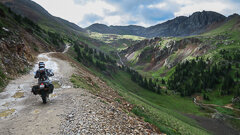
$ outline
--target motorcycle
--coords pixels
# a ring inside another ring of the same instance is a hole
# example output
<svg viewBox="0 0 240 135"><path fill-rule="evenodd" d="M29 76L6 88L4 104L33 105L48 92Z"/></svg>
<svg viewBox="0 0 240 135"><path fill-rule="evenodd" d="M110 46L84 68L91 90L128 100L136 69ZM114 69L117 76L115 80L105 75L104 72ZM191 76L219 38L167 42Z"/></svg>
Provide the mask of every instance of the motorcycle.
<svg viewBox="0 0 240 135"><path fill-rule="evenodd" d="M40 95L44 104L48 103L47 102L47 98L49 97L49 94L53 93L54 85L47 83L43 82L37 85L33 86L32 91L34 95Z"/></svg>
<svg viewBox="0 0 240 135"><path fill-rule="evenodd" d="M47 98L49 97L49 94L53 93L54 86L50 81L49 79L48 81L42 76L40 76L40 80L41 80L38 84L38 85L33 86L32 89L32 93L35 95L40 95L44 104L48 103L47 102ZM53 75L54 74L50 75L53 76Z"/></svg>

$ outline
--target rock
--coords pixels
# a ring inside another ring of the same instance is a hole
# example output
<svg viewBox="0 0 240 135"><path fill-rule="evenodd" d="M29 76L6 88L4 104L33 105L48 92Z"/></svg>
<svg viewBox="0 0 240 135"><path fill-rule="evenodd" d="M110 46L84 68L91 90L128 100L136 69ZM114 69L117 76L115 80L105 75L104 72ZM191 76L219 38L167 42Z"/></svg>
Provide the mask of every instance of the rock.
<svg viewBox="0 0 240 135"><path fill-rule="evenodd" d="M68 118L73 118L74 116L75 115L72 114L68 115Z"/></svg>
<svg viewBox="0 0 240 135"><path fill-rule="evenodd" d="M240 97L239 96L237 97L232 98L232 102L233 104L237 104L240 103Z"/></svg>
<svg viewBox="0 0 240 135"><path fill-rule="evenodd" d="M9 30L7 28L3 27L2 28L5 32L9 32Z"/></svg>
<svg viewBox="0 0 240 135"><path fill-rule="evenodd" d="M11 62L11 60L5 57L4 56L3 61L5 64L10 64Z"/></svg>
<svg viewBox="0 0 240 135"><path fill-rule="evenodd" d="M225 120L225 118L222 114L218 113L214 113L212 116L213 119L223 120L221 121Z"/></svg>

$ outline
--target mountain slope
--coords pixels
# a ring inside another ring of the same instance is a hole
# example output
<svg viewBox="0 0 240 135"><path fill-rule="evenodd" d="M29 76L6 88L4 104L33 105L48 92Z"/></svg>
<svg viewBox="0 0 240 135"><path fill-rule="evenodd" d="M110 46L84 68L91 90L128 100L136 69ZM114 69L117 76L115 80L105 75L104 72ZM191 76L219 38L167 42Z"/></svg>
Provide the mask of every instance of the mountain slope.
<svg viewBox="0 0 240 135"><path fill-rule="evenodd" d="M6 7L0 3L0 61L0 75L1 73L0 82L0 88L5 85L9 78L13 78L21 74L27 73L29 70L33 61L35 60L35 55L39 53L50 51L60 51L64 49L65 45L63 39L59 34L43 30L38 25L27 18L16 14L10 9Z"/></svg>
<svg viewBox="0 0 240 135"><path fill-rule="evenodd" d="M155 70L164 65L169 68L173 67L184 59L204 55L211 51L215 51L219 46L220 44L235 45L240 40L236 38L239 33L239 23L240 19L239 15L236 14L228 17L222 24L215 28L203 34L189 37L181 37L175 38L177 37L162 38L146 39L134 45L129 47L120 53L125 56L125 60L131 63L138 65L143 65L147 64L150 68L144 68L150 70L155 69ZM149 65L146 63L152 63ZM236 45L232 47L237 47Z"/></svg>
<svg viewBox="0 0 240 135"><path fill-rule="evenodd" d="M212 113L201 111L212 118L223 121L223 123L228 124L239 131L240 129L240 114L239 116L240 108L240 79L239 72L240 68L239 63L240 53L240 15L234 14L225 19L225 21L215 26L211 26L207 32L202 34L186 37L174 37L162 38L146 39L124 50L120 54L125 64L135 70L148 79L139 80L142 82L153 82L161 86L162 90L167 95L179 95L179 96L192 99L194 97L193 102L197 105ZM202 120L197 117L189 116L203 124L209 125L205 123L207 119L203 118ZM226 133L221 133L217 130L212 129L210 130L217 134L228 134ZM174 102L177 104L178 101Z"/></svg>
<svg viewBox="0 0 240 135"><path fill-rule="evenodd" d="M125 26L109 26L102 24L96 23L86 28L86 30L91 30L89 31L96 32L106 34L111 34L128 35L133 35L140 36L142 32L145 28L140 26L133 25Z"/></svg>
<svg viewBox="0 0 240 135"><path fill-rule="evenodd" d="M217 24L222 22L225 21L226 17L218 13L210 11L205 11L201 12L196 12L192 14L192 15L188 17L184 16L177 17L169 21L146 28L139 26L132 25L126 26L108 26L101 24L94 24L86 28L86 30L89 30L95 32L113 34L130 35L134 35L146 37L155 37L162 36L160 37L175 36L186 36L199 34L204 32L207 30L208 26Z"/></svg>
<svg viewBox="0 0 240 135"><path fill-rule="evenodd" d="M84 30L78 26L63 19L56 17L53 16L46 11L46 10L36 3L30 0L1 0L2 3L9 7L15 12L18 14L22 14L21 15L26 17L31 18L31 20L37 23L41 26L42 26L46 29L51 29L49 30L55 31L67 33L77 33L84 32Z"/></svg>

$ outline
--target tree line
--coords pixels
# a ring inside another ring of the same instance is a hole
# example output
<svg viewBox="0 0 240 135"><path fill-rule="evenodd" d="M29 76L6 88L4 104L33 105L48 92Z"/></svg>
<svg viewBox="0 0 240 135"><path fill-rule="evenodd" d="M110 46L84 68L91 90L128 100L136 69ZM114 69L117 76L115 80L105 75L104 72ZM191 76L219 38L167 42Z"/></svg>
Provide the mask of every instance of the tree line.
<svg viewBox="0 0 240 135"><path fill-rule="evenodd" d="M131 80L138 84L140 86L146 89L156 93L159 94L161 94L161 88L159 84L158 83L157 84L158 80L153 81L153 79L152 78L146 79L148 78L144 77L136 71L132 69L127 66L123 66L123 65L119 67L120 69L121 70L126 72L130 74L131 78ZM165 83L164 79L163 82Z"/></svg>
<svg viewBox="0 0 240 135"><path fill-rule="evenodd" d="M1 20L3 19L11 19L11 17L7 17L7 15L11 15L13 19L14 20L28 32L34 35L36 35L40 37L48 43L53 45L57 47L64 45L64 40L63 36L56 32L48 31L45 30L41 28L38 24L34 22L30 19L21 15L17 14L10 9L11 8L6 8L5 6L1 4L0 7L0 13L2 17ZM3 36L7 37L10 34L3 33L1 30L0 34L1 38ZM1 21L0 22L0 27L4 27L4 24L1 23ZM3 23L7 22L7 20L2 20ZM5 14L8 12L10 14Z"/></svg>
<svg viewBox="0 0 240 135"><path fill-rule="evenodd" d="M112 59L109 55L105 54L102 52L98 50L91 48L87 45L76 41L73 44L74 49L77 54L76 59L83 64L88 67L93 66L97 68L101 71L106 71L109 73L115 73L118 69L122 71L126 72L131 75L131 80L138 84L140 86L146 89L156 93L159 94L161 94L161 88L159 84L157 84L158 80L153 81L153 79L152 78L146 79L148 78L144 77L136 71L126 66L118 66L117 68L116 60ZM163 79L162 81L165 85L165 81Z"/></svg>
<svg viewBox="0 0 240 135"><path fill-rule="evenodd" d="M171 76L168 81L167 85L169 89L177 91L183 96L189 96L193 94L198 92L199 93L207 91L205 90L219 89L221 95L228 95L233 93L235 94L239 93L239 89L237 88L236 87L238 83L238 78L236 82L235 80L234 82L234 77L239 78L239 73L232 68L234 66L230 63L226 63L222 62L211 64L209 60L206 60L206 61L201 58L197 57L196 61L195 59L184 62L177 65L175 71Z"/></svg>
<svg viewBox="0 0 240 135"><path fill-rule="evenodd" d="M76 41L73 46L75 51L77 54L77 60L82 63L86 66L89 66L94 65L94 66L102 71L115 72L115 71L117 67L116 62L117 61L113 59L108 55L107 55L100 51L99 50L88 47L88 45L79 43L80 42Z"/></svg>

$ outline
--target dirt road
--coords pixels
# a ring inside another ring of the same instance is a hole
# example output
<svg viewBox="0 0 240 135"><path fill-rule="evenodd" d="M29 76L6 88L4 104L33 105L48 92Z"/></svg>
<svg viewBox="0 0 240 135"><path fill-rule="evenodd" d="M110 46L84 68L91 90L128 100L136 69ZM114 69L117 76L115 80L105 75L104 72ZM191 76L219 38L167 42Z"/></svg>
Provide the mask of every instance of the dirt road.
<svg viewBox="0 0 240 135"><path fill-rule="evenodd" d="M39 134L45 135L54 134L126 134L137 134L141 133L145 134L154 133L151 128L147 128L145 123L135 118L130 116L120 109L115 107L109 103L104 102L98 97L91 94L87 91L80 88L73 88L73 87L69 80L72 74L76 72L76 69L72 67L69 62L56 58L51 57L49 52L38 56L38 61L43 61L46 63L46 67L54 70L55 75L52 79L59 87L55 89L47 104L42 103L40 96L36 96L31 93L31 87L38 81L32 77L37 68L37 64L30 73L10 82L4 91L5 92L0 93L0 135L21 135L32 134L30 135Z"/></svg>

